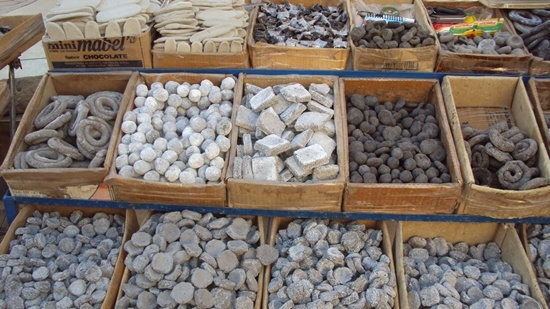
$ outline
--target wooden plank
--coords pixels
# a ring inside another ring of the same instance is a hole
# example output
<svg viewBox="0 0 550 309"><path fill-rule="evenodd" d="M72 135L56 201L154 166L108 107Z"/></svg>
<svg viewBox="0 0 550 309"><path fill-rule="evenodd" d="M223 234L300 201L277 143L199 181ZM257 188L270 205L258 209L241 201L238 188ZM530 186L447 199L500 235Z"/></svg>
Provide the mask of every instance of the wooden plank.
<svg viewBox="0 0 550 309"><path fill-rule="evenodd" d="M45 29L41 14L35 14L37 15L21 16L0 16L0 25L4 26L8 26L12 29L7 33L0 37L0 69L4 67L20 56L25 51L38 42L45 33Z"/></svg>
<svg viewBox="0 0 550 309"><path fill-rule="evenodd" d="M11 101L11 98L9 88L6 81L0 81L0 118L4 116L4 115L9 109Z"/></svg>

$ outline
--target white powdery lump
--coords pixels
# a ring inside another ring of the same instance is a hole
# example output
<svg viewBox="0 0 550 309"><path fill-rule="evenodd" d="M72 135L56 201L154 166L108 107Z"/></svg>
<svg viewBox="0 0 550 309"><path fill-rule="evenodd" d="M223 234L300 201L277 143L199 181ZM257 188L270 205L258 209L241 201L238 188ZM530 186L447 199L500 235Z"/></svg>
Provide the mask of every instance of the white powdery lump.
<svg viewBox="0 0 550 309"><path fill-rule="evenodd" d="M246 94L243 98L243 104L238 110L235 123L239 132L239 141L237 147L237 158L231 167L233 178L255 179L291 182L329 181L337 178L340 172L337 162L336 142L333 105L334 99L334 92L328 84L310 84L309 89L298 83L281 84L262 88L248 83L244 86ZM259 168L249 168L250 161L248 157L254 158L256 162L268 162L257 159L261 157L267 158L277 156L284 165L282 169L277 169L279 173L278 177L274 177L273 173L275 169Z"/></svg>
<svg viewBox="0 0 550 309"><path fill-rule="evenodd" d="M122 128L124 134L118 147L118 155L114 161L119 175L126 177L142 179L146 181L191 184L214 184L220 182L227 152L231 147L229 136L232 129L231 116L234 94L235 78L227 77L220 82L220 86L214 85L212 81L205 79L198 83L192 84L184 82L169 81L165 83L155 82L150 85L138 84L136 90L135 109L125 113Z"/></svg>

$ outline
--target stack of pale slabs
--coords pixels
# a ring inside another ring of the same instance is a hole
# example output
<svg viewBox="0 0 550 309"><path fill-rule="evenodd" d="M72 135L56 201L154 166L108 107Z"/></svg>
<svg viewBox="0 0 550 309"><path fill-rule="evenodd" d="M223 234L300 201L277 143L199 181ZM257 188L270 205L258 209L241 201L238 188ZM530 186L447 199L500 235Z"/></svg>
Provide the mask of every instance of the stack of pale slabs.
<svg viewBox="0 0 550 309"><path fill-rule="evenodd" d="M55 7L45 14L46 33L53 40L64 40L93 38L131 36L138 35L148 30L147 24L151 21L152 14L160 9L161 5L160 0L61 0Z"/></svg>
<svg viewBox="0 0 550 309"><path fill-rule="evenodd" d="M242 52L245 41L249 15L247 11L243 8L244 2L240 0L197 0L185 1L177 0L170 3L153 14L156 28L161 37L154 41L154 50L175 53L238 53Z"/></svg>

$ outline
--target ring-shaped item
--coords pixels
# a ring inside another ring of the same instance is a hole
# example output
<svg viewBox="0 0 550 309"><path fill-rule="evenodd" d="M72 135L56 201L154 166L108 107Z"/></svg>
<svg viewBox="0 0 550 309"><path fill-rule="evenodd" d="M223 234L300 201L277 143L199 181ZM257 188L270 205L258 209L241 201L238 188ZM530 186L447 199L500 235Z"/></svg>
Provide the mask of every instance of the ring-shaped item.
<svg viewBox="0 0 550 309"><path fill-rule="evenodd" d="M28 165L37 168L64 168L69 167L72 162L72 159L48 147L46 148L42 148L26 152L25 158Z"/></svg>
<svg viewBox="0 0 550 309"><path fill-rule="evenodd" d="M517 190L523 185L531 179L530 169L523 161L517 160L513 160L505 163L497 172L497 177L499 182L503 188L513 190Z"/></svg>
<svg viewBox="0 0 550 309"><path fill-rule="evenodd" d="M469 145L473 148L475 145L480 144L484 144L488 142L489 140L489 136L485 133L479 133L469 138L468 141Z"/></svg>
<svg viewBox="0 0 550 309"><path fill-rule="evenodd" d="M89 117L81 122L77 130L77 139L84 139L84 141L95 147L103 147L109 143L111 137L112 129L110 125L102 119L93 117Z"/></svg>
<svg viewBox="0 0 550 309"><path fill-rule="evenodd" d="M61 101L57 100L57 101L52 102L45 106L39 113L36 117L34 121L34 126L38 129L42 129L61 115L66 111L67 107L67 101Z"/></svg>
<svg viewBox="0 0 550 309"><path fill-rule="evenodd" d="M97 152L93 159L91 161L88 167L91 168L98 168L103 166L107 152L107 149L105 148Z"/></svg>
<svg viewBox="0 0 550 309"><path fill-rule="evenodd" d="M475 182L477 185L486 186L491 186L491 185L493 181L493 173L492 173L486 168L481 167L477 167L472 169L473 174Z"/></svg>
<svg viewBox="0 0 550 309"><path fill-rule="evenodd" d="M497 129L491 129L488 131L488 135L491 142L495 147L504 152L510 152L514 151L515 147L514 143L509 140L503 136L502 135Z"/></svg>
<svg viewBox="0 0 550 309"><path fill-rule="evenodd" d="M497 148L491 143L490 142L486 144L485 145L485 151L489 156L494 158L495 159L499 162L503 163L514 159L512 157L509 153L501 151Z"/></svg>
<svg viewBox="0 0 550 309"><path fill-rule="evenodd" d="M544 17L550 17L550 9L532 9L531 12L536 15Z"/></svg>
<svg viewBox="0 0 550 309"><path fill-rule="evenodd" d="M80 95L55 95L50 97L50 100L53 101L57 100L62 101L66 101L67 103L67 108L72 109L76 108L76 107L79 102L80 101L84 99L84 96Z"/></svg>
<svg viewBox="0 0 550 309"><path fill-rule="evenodd" d="M88 116L90 110L88 102L84 100L81 100L78 104L76 108L72 118L69 124L69 127L68 132L69 136L76 136L76 133L77 127L81 120L86 119Z"/></svg>
<svg viewBox="0 0 550 309"><path fill-rule="evenodd" d="M97 98L103 97L107 97L113 99L118 105L121 101L123 96L123 94L118 92L112 91L101 91L89 95L86 99L90 106L91 105L95 102Z"/></svg>
<svg viewBox="0 0 550 309"><path fill-rule="evenodd" d="M65 141L59 138L55 137L48 139L48 146L58 152L75 160L84 160L85 158L79 151L76 147Z"/></svg>
<svg viewBox="0 0 550 309"><path fill-rule="evenodd" d="M547 186L550 184L550 182L547 178L541 177L537 177L528 181L519 188L519 190L530 190L542 187Z"/></svg>
<svg viewBox="0 0 550 309"><path fill-rule="evenodd" d="M488 168L489 166L490 160L489 155L485 152L484 147L485 149L484 145L478 144L472 148L471 155L471 164L472 168Z"/></svg>
<svg viewBox="0 0 550 309"><path fill-rule="evenodd" d="M101 149L99 148L95 148L88 144L83 145L81 141L79 140L77 140L77 148L81 154L83 154L86 159L90 160L94 158L96 153Z"/></svg>
<svg viewBox="0 0 550 309"><path fill-rule="evenodd" d="M538 145L536 141L534 139L530 138L525 138L516 144L515 147L514 151L512 153L512 157L517 160L526 161L528 160L536 154L538 150Z"/></svg>
<svg viewBox="0 0 550 309"><path fill-rule="evenodd" d="M35 145L44 142L53 137L59 137L61 138L62 133L55 130L49 129L40 129L42 130L35 131L28 134L24 137L24 140L26 144L31 145Z"/></svg>
<svg viewBox="0 0 550 309"><path fill-rule="evenodd" d="M93 102L89 103L90 111L91 114L100 118L106 121L114 120L117 115L119 107L119 103L114 100L110 97L105 96L96 98Z"/></svg>
<svg viewBox="0 0 550 309"><path fill-rule="evenodd" d="M70 111L66 111L66 112L54 119L54 120L44 127L44 129L52 129L56 130L62 127L62 126L70 121L72 117L72 113Z"/></svg>
<svg viewBox="0 0 550 309"><path fill-rule="evenodd" d="M542 23L542 19L538 16L526 10L511 10L508 14L509 18L514 21L518 22L525 25L532 26L536 26Z"/></svg>
<svg viewBox="0 0 550 309"><path fill-rule="evenodd" d="M27 163L26 164L25 156L26 152L24 151L17 153L14 158L14 168L17 169L28 169L29 167Z"/></svg>

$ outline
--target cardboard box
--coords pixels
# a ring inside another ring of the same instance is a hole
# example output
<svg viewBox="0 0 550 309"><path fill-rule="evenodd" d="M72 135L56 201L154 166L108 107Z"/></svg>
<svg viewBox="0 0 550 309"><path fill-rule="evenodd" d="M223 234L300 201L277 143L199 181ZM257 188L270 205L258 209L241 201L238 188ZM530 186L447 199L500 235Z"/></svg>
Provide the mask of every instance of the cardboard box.
<svg viewBox="0 0 550 309"><path fill-rule="evenodd" d="M422 102L434 105L436 112L436 117L439 122L440 134L439 138L445 147L447 158L446 165L451 176L451 182L442 184L424 183L420 184L412 183L377 183L370 184L350 182L348 139L349 133L346 120L344 126L345 163L346 187L344 193L343 210L351 212L409 213L416 214L453 213L458 205L460 200L463 182L460 170L459 163L444 105L439 82L436 80L340 78L340 99L344 105L352 94L371 95L377 96L380 102L388 101L394 103L400 98L405 98L409 103L418 105Z"/></svg>
<svg viewBox="0 0 550 309"><path fill-rule="evenodd" d="M151 203L161 203L185 205L208 206L225 206L227 201L226 194L225 172L227 168L229 153L225 153L225 165L222 171L220 184L196 184L190 185L179 183L153 182L140 179L128 178L118 175L114 162L116 155L111 158L110 170L105 182L109 188L111 198L116 201ZM137 84L144 83L149 86L154 82L160 82L165 83L172 80L180 83L187 82L191 84L198 83L205 79L208 79L218 86L224 78L232 75L212 74L168 73L164 74L154 74L140 73L132 85L128 86L133 90L129 95L129 103L123 112L135 110L135 106L133 103L136 96L134 90ZM122 134L118 134L115 139L115 149L120 143ZM235 88L234 92L238 94L239 88Z"/></svg>
<svg viewBox="0 0 550 309"><path fill-rule="evenodd" d="M128 36L107 38L91 39L80 39L57 41L50 39L46 34L42 39L42 43L48 63L49 69L92 69L107 68L111 69L152 68L152 59L151 54L152 38L154 29L151 28L137 36Z"/></svg>
<svg viewBox="0 0 550 309"><path fill-rule="evenodd" d="M336 135L338 163L340 170L338 177L332 180L308 183L301 183L266 181L250 179L238 179L232 178L232 168L236 153L236 147L238 140L238 133L237 126L233 122L233 130L231 138L232 147L227 178L228 206L238 208L275 209L284 210L340 211L345 179L344 172L345 156L344 151L345 147L342 140L343 104L339 100L339 90L336 76L279 75L271 76L249 75L241 74L238 82L242 84L241 92L235 92L236 99L234 108L235 112L242 103L241 99L244 95L244 88L247 82L263 88L275 85L296 82L301 84L307 89L311 83L325 83L333 88L335 100L333 107L335 113L334 118L336 129Z"/></svg>
<svg viewBox="0 0 550 309"><path fill-rule="evenodd" d="M549 127L546 122L545 118L550 116L550 80L540 79L533 77L529 79L527 87L528 94L534 111L538 126L540 129L541 136L547 151L550 151L550 140Z"/></svg>
<svg viewBox="0 0 550 309"><path fill-rule="evenodd" d="M105 309L114 308L114 306L117 294L125 267L124 262L127 253L123 248L124 243L130 239L132 234L138 229L138 225L136 217L135 210L131 209L120 209L92 208L85 207L77 209L85 215L83 217L93 217L94 214L101 212L109 214L117 214L125 217L124 233L121 244L113 274L110 280L109 287L106 295L100 308ZM22 205L17 216L10 226L0 245L0 254L8 254L10 251L10 245L11 241L16 239L15 230L26 225L27 218L31 217L34 211L47 212L58 212L63 216L68 217L73 211L78 210L73 207L34 205Z"/></svg>
<svg viewBox="0 0 550 309"><path fill-rule="evenodd" d="M86 96L99 91L117 91L124 94L113 129L113 136L118 135L122 116L129 97L133 89L127 87L132 78L132 72L89 73L48 73L44 75L21 120L4 161L0 169L0 173L8 185L13 196L32 196L58 198L90 198L108 173L110 165L113 160L113 155L116 150L115 139L111 138L103 167L95 168L74 168L14 169L14 159L17 153L24 151L28 148L24 140L25 135L35 130L33 122L39 113L50 101L50 97L57 94L70 95L82 95Z"/></svg>
<svg viewBox="0 0 550 309"><path fill-rule="evenodd" d="M406 71L433 72L436 63L439 47L439 43L436 39L436 45L416 48L405 48L381 49L358 47L349 39L351 47L352 64L353 70L393 70ZM361 0L356 0L371 3L387 5L406 4L414 4L415 19L417 24L421 26L422 29L429 30L435 39L437 37L428 19L428 14L421 0L380 0L372 2ZM350 3L350 15L352 18L352 25L357 25L361 24L361 17L356 14L357 10L351 0Z"/></svg>
<svg viewBox="0 0 550 309"><path fill-rule="evenodd" d="M464 242L470 245L476 245L481 243L494 242L501 248L501 252L502 260L508 263L512 266L514 273L521 275L523 283L529 286L531 296L540 302L544 307L545 302L539 293L536 292L536 279L529 265L529 261L526 256L517 233L512 225L508 225L493 223L470 223L448 222L415 222L411 221L405 222L391 222L390 229L396 229L394 245L396 266L399 288L399 297L402 309L409 309L407 283L404 269L403 244L408 242L411 237L416 236L427 238L441 237L453 244L460 242Z"/></svg>
<svg viewBox="0 0 550 309"><path fill-rule="evenodd" d="M436 66L436 72L443 72L477 73L486 74L528 74L532 56L526 48L524 48L525 55L520 56L510 55L489 55L458 53L445 50L440 48L439 53L439 57ZM470 8L476 6L482 6L484 5L476 1L453 2L445 1L430 1L425 3L426 6L443 6L453 8ZM493 9L493 18L504 18L502 31L507 31L511 33L515 33L514 27L505 17L502 11L497 9Z"/></svg>
<svg viewBox="0 0 550 309"><path fill-rule="evenodd" d="M241 217L246 220L250 220L257 226L260 233L260 238L258 246L262 245L266 243L267 236L267 230L266 232L268 218L262 217ZM262 304L262 294L264 291L264 275L266 266L262 268L257 278L258 286L258 290L255 303L254 301L254 309L260 309ZM115 304L124 296L124 292L122 289L123 285L127 283L133 274L126 266L124 270L120 285L119 286ZM143 220L143 223L146 223L150 216L156 212L151 211L148 212ZM190 282L190 275L189 279L184 282ZM221 216L214 216L218 218L221 218ZM118 308L113 306L112 308Z"/></svg>
<svg viewBox="0 0 550 309"><path fill-rule="evenodd" d="M257 69L283 69L324 70L344 70L346 67L350 50L349 48L315 48L303 47L281 46L254 41L253 32L259 10L257 7L251 15L250 29L250 34L248 40L248 48L250 56L251 67ZM316 4L335 7L342 6L347 11L346 2L342 0L293 0L289 1L275 0L268 3L281 4L288 3L296 5L301 4L306 8L311 7ZM350 25L348 16L348 26Z"/></svg>
<svg viewBox="0 0 550 309"><path fill-rule="evenodd" d="M17 58L25 51L41 40L40 39L46 30L40 13L35 15L21 16L0 16L0 26L8 26L12 30L0 37L0 69L8 65Z"/></svg>
<svg viewBox="0 0 550 309"><path fill-rule="evenodd" d="M366 229L374 229L381 230L383 239L382 238L381 246L382 252L390 259L390 268L393 273L397 275L395 267L392 245L395 235L395 230L389 230L385 221L359 220L355 220L356 223L365 225ZM298 218L274 217L272 220L268 236L268 244L275 247L277 237L279 230L286 229L288 224L296 220ZM268 286L271 280L271 271L272 265L268 265L265 269L265 276L263 290L263 302L262 309L269 309L269 297ZM400 305L400 299L396 296L394 300L394 304L393 309L402 308ZM338 221L344 223L349 223L349 221ZM396 287L396 294L397 292L397 285Z"/></svg>
<svg viewBox="0 0 550 309"><path fill-rule="evenodd" d="M547 151L543 141L524 85L521 78L516 77L478 76L474 77L452 76L445 76L443 80L442 87L447 113L458 155L464 181L463 199L458 212L465 214L480 215L497 218L517 218L533 216L545 216L550 214L550 186L525 191L503 190L475 184L470 161L466 150L461 128L461 123L468 123L474 127L483 130L501 121L505 120L518 127L538 143L538 166L542 177L550 178L550 164Z"/></svg>

